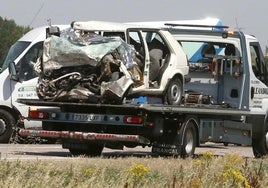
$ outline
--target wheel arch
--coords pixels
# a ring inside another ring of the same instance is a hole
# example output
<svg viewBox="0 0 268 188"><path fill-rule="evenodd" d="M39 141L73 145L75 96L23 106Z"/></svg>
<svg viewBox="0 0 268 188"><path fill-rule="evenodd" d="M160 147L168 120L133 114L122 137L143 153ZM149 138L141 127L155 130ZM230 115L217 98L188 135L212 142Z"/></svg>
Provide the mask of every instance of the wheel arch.
<svg viewBox="0 0 268 188"><path fill-rule="evenodd" d="M196 141L197 141L196 145L198 146L200 145L199 134L199 119L195 116L187 116L184 121L181 134L181 142L183 145L183 138L185 133L186 127L187 127L189 123L193 123L194 127L195 127L196 135Z"/></svg>
<svg viewBox="0 0 268 188"><path fill-rule="evenodd" d="M22 114L15 108L11 108L6 106L0 105L0 109L4 110L5 111L6 111L12 115L16 122L17 121L19 120L19 116Z"/></svg>
<svg viewBox="0 0 268 188"><path fill-rule="evenodd" d="M180 79L181 82L183 87L184 87L184 83L185 83L183 78L184 78L182 74L181 73L177 73L175 74L171 77L169 78L164 90L166 92L170 83L170 81L177 78Z"/></svg>

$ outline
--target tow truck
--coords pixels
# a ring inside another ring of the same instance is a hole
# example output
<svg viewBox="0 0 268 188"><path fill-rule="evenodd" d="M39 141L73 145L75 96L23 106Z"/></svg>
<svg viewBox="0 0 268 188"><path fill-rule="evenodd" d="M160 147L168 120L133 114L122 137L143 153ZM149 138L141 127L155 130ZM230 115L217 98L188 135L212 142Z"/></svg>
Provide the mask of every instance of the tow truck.
<svg viewBox="0 0 268 188"><path fill-rule="evenodd" d="M183 157L193 156L196 148L202 143L207 142L243 144L252 146L254 155L257 158L267 155L268 101L268 67L265 61L257 38L239 31L235 31L225 27L215 26L201 26L179 25L167 23L167 27L162 29L170 32L187 54L189 66L189 73L187 81L183 87L183 95L180 104L169 104L160 96L143 95L137 98L131 98L125 97L122 104L115 104L91 103L70 101L36 100L18 99L18 102L32 106L43 106L43 108L29 108L28 121L43 121L43 131L19 129L20 136L30 136L45 137L61 139L63 148L69 149L72 154L100 155L104 147L115 149L126 147L147 146L152 147L152 153L163 155L177 155ZM14 72L10 71L12 76L17 76ZM212 27L211 31L203 28Z"/></svg>

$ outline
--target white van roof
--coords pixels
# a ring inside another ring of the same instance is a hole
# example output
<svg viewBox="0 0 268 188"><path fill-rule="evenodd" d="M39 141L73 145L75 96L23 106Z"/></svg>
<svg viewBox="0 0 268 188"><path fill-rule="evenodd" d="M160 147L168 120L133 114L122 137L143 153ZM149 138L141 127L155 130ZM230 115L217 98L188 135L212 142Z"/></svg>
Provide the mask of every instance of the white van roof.
<svg viewBox="0 0 268 188"><path fill-rule="evenodd" d="M31 30L19 39L18 41L27 41L31 42L35 40L38 40L39 38L40 41L45 40L46 36L46 28L50 26L40 26L42 27L38 27ZM71 26L69 25L54 25L57 26L61 29L65 29Z"/></svg>
<svg viewBox="0 0 268 188"><path fill-rule="evenodd" d="M97 21L87 21L85 22L74 22L73 24L73 28L78 30L91 31L111 31L120 32L124 32L129 28L137 28L144 27L144 25L140 24L130 24L113 22ZM150 26L145 26L150 28L152 27Z"/></svg>

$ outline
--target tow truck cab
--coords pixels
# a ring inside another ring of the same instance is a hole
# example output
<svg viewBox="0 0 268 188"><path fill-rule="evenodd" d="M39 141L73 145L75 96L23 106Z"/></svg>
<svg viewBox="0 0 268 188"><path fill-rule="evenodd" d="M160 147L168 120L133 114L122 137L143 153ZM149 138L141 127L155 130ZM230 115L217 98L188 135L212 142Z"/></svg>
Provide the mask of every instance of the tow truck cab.
<svg viewBox="0 0 268 188"><path fill-rule="evenodd" d="M199 30L175 29L169 29L175 39L181 44L188 57L190 68L189 76L192 80L184 86L187 91L192 91L199 93L205 94L210 96L213 104L223 104L235 108L244 110L268 112L268 107L267 103L268 97L268 66L264 59L260 45L257 39L253 36L244 34L241 32L234 32L230 30L215 31L211 30Z"/></svg>
<svg viewBox="0 0 268 188"><path fill-rule="evenodd" d="M264 58L259 42L255 36L245 34L240 31L235 31L219 28L217 30L179 29L177 26L169 28L169 30L175 38L182 46L188 57L190 67L189 76L192 80L185 85L186 94L185 97L186 102L201 101L206 102L208 98L211 104L217 104L227 108L249 111L250 116L241 116L239 121L252 125L252 145L255 156L262 156L267 154L268 128L268 65ZM207 140L206 134L200 134L200 142ZM203 128L206 126L204 123Z"/></svg>

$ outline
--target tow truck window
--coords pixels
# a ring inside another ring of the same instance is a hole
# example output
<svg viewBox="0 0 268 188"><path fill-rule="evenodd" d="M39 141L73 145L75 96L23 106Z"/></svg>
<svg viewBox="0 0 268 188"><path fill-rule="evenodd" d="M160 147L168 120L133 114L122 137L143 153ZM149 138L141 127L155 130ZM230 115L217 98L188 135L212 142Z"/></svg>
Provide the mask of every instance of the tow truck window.
<svg viewBox="0 0 268 188"><path fill-rule="evenodd" d="M204 41L177 41L180 43L188 57L190 63L201 62L205 59L204 55L225 55L224 52L224 51L226 44L216 43L212 43ZM210 51L205 54L204 53L204 48L208 46L209 45L212 47L209 49L213 48L213 53L211 49Z"/></svg>
<svg viewBox="0 0 268 188"><path fill-rule="evenodd" d="M256 77L261 81L267 85L268 85L268 66L264 59L259 45L255 43L250 43L250 49L251 61L252 69Z"/></svg>
<svg viewBox="0 0 268 188"><path fill-rule="evenodd" d="M18 71L19 75L19 79L22 80L26 81L31 79L37 76L35 73L35 70L34 72L33 67L39 57L41 57L43 50L43 42L38 42L40 43L35 44L24 56L18 63L16 66L16 68Z"/></svg>

